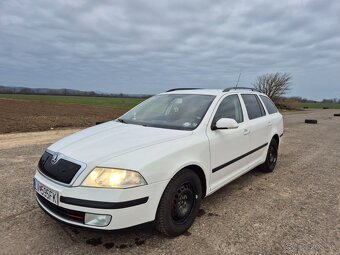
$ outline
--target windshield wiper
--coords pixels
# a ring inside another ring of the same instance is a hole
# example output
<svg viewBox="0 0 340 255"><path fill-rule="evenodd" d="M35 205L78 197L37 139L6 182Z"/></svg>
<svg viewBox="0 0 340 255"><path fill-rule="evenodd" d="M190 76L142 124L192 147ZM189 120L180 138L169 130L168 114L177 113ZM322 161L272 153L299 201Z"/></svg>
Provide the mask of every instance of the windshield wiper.
<svg viewBox="0 0 340 255"><path fill-rule="evenodd" d="M122 123L127 124L125 120L121 119L118 119L116 120Z"/></svg>
<svg viewBox="0 0 340 255"><path fill-rule="evenodd" d="M117 121L125 124L131 124L127 122L123 119L117 119ZM138 125L145 126L143 127L148 127L149 125L148 124L140 123L133 123L133 124Z"/></svg>

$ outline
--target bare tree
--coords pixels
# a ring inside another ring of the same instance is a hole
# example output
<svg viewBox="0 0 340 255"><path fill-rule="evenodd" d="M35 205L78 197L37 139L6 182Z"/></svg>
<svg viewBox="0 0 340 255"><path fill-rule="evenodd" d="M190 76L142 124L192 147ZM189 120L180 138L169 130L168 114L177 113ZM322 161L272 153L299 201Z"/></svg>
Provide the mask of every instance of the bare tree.
<svg viewBox="0 0 340 255"><path fill-rule="evenodd" d="M273 101L277 101L277 100L288 92L291 88L291 81L292 77L290 74L286 73L280 73L276 72L278 73L269 73L262 75L258 76L253 84L254 88L265 94L270 97Z"/></svg>

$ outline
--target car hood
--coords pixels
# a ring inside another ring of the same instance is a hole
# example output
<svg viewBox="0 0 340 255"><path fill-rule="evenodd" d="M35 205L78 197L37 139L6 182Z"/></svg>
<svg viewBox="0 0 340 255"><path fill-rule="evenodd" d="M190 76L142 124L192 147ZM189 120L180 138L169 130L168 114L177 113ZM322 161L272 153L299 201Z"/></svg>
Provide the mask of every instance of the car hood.
<svg viewBox="0 0 340 255"><path fill-rule="evenodd" d="M106 123L82 130L60 140L49 147L49 150L60 153L68 157L72 158L90 165L97 165L106 160L132 151L156 144L184 137L192 134L192 131L187 131L166 129L140 126L141 125L125 124L113 121L111 121Z"/></svg>

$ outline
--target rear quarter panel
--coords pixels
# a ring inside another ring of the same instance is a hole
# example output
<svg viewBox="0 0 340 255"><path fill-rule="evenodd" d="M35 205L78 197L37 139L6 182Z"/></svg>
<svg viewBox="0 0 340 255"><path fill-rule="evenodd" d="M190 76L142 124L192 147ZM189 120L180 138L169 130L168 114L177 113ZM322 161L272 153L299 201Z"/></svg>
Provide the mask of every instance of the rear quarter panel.
<svg viewBox="0 0 340 255"><path fill-rule="evenodd" d="M273 125L272 136L272 137L276 134L281 138L282 133L283 135L284 130L283 121L283 117L281 113L277 112L277 113L271 115Z"/></svg>

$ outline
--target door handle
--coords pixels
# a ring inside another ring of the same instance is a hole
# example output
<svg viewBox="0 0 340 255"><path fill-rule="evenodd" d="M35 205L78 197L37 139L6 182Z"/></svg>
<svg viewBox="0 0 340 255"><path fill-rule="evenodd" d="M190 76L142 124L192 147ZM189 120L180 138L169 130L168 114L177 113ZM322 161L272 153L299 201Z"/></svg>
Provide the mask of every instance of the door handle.
<svg viewBox="0 0 340 255"><path fill-rule="evenodd" d="M248 135L250 132L250 130L248 129L244 129L244 135Z"/></svg>
<svg viewBox="0 0 340 255"><path fill-rule="evenodd" d="M272 126L272 122L270 121L268 121L268 126Z"/></svg>

